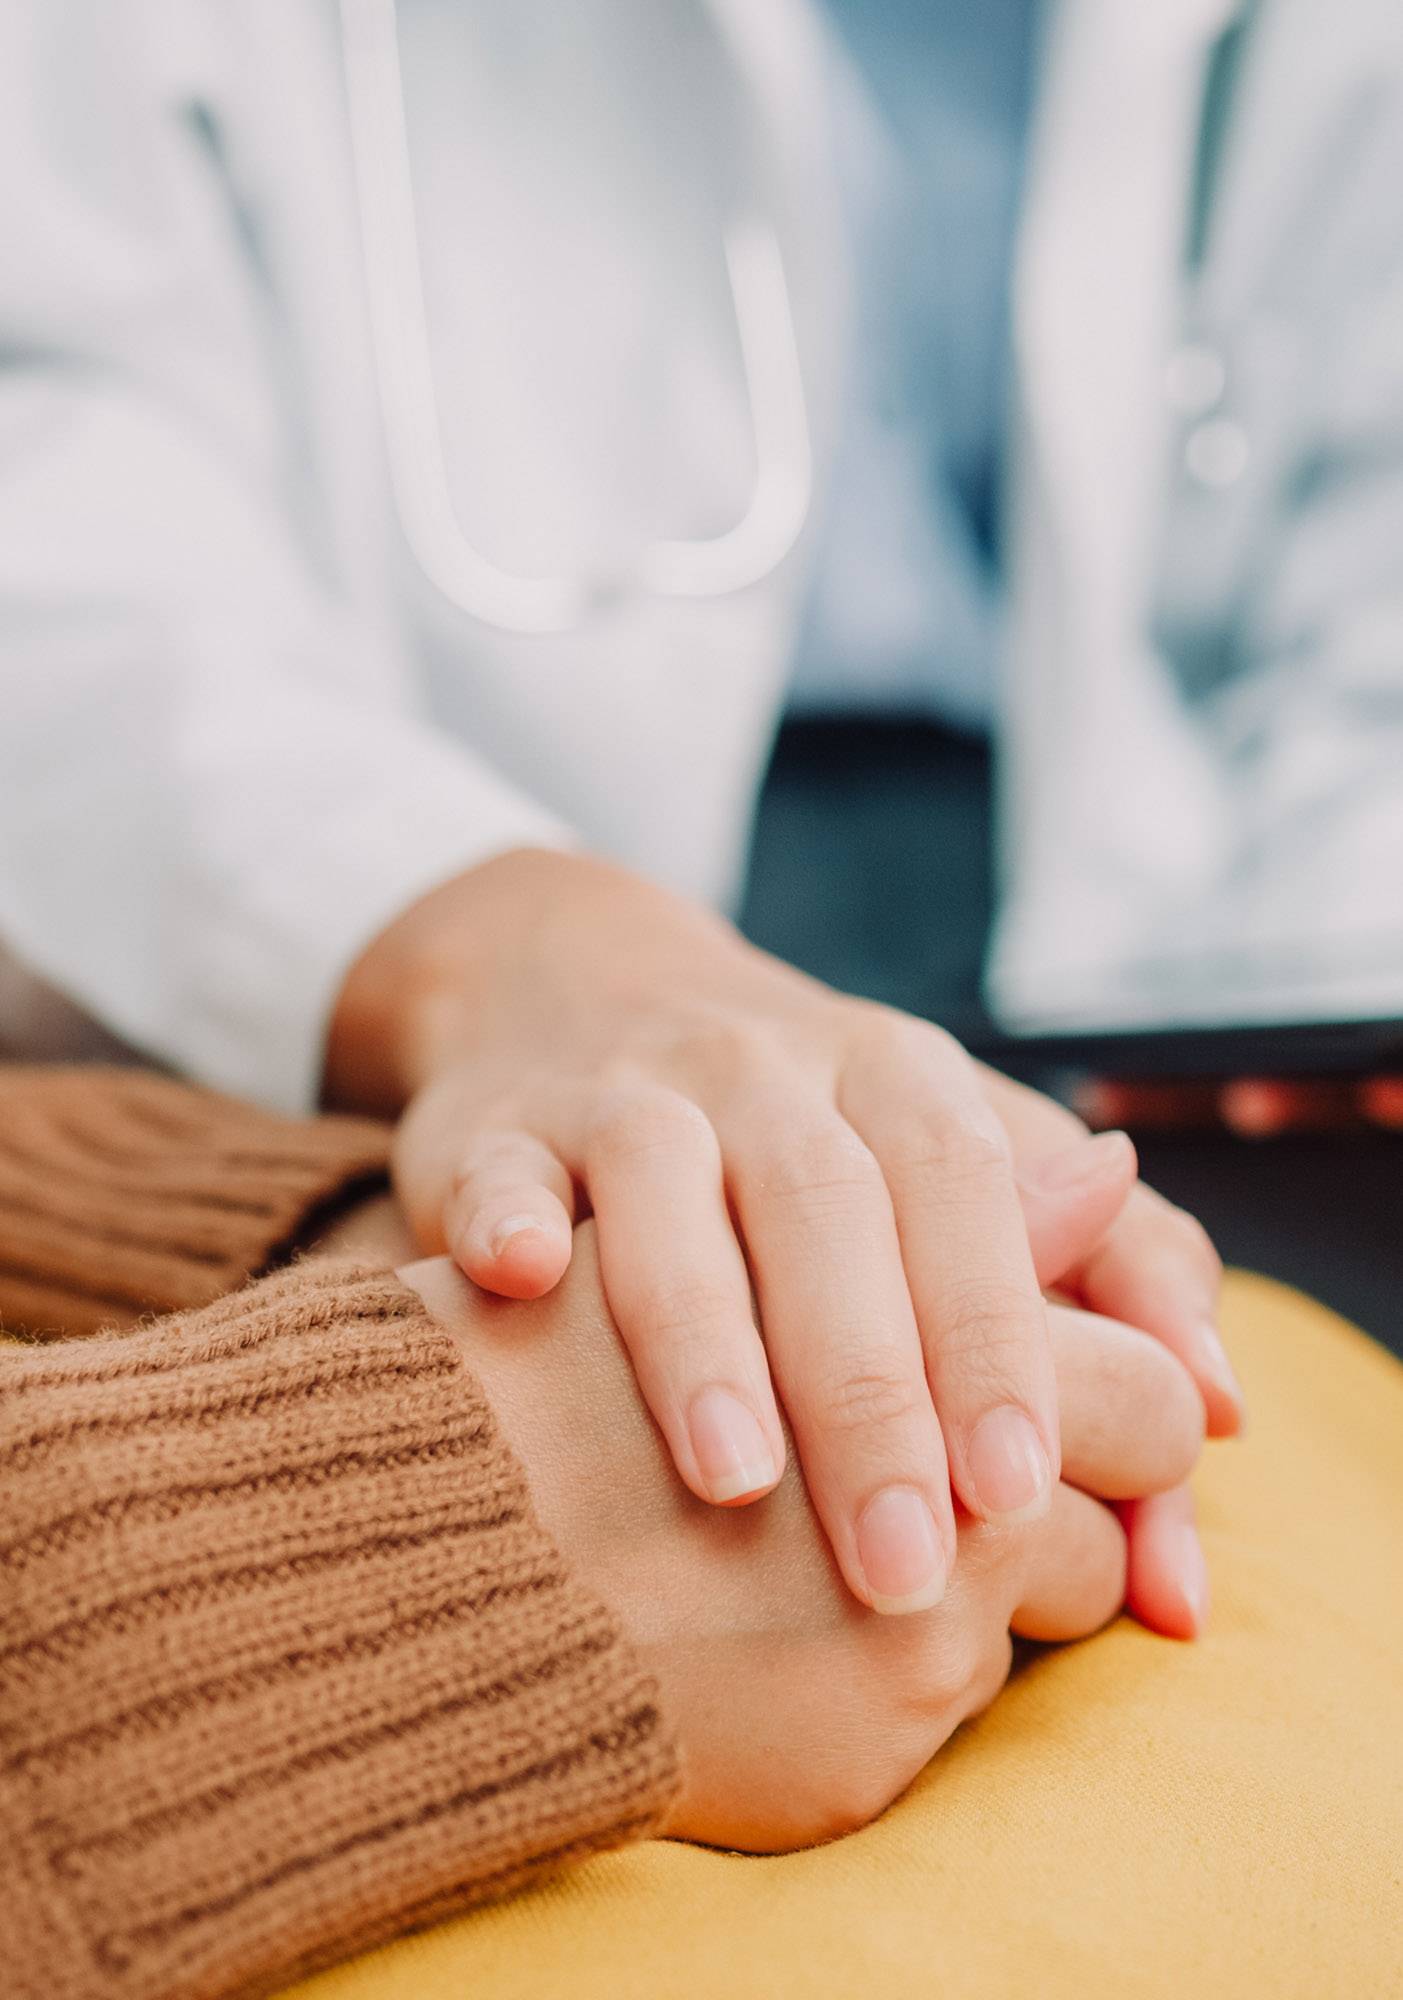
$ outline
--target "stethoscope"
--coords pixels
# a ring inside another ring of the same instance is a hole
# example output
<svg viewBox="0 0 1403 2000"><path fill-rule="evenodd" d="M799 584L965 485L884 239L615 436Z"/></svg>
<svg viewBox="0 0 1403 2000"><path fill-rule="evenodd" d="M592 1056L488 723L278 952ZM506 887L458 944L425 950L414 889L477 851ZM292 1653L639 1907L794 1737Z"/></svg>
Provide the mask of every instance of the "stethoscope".
<svg viewBox="0 0 1403 2000"><path fill-rule="evenodd" d="M376 372L391 479L403 533L420 567L443 595L466 615L508 632L541 634L572 630L633 594L704 600L738 592L769 575L794 546L810 509L813 478L806 400L788 287L776 232L754 215L739 216L725 231L724 244L755 452L755 473L749 502L736 524L712 539L654 541L619 571L575 576L519 574L498 567L469 541L456 515L446 472L426 320L395 0L339 0L350 128Z"/></svg>

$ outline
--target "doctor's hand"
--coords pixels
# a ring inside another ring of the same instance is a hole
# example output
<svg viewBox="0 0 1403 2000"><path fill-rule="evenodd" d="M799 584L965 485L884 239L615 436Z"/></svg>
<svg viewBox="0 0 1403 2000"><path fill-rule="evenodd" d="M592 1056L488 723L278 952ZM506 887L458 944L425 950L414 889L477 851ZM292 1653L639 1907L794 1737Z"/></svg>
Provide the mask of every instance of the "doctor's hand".
<svg viewBox="0 0 1403 2000"><path fill-rule="evenodd" d="M397 1143L397 1185L421 1247L447 1251L482 1287L522 1299L548 1292L570 1263L572 1219L594 1213L605 1290L646 1399L688 1487L715 1504L748 1501L778 1482L786 1451L775 1399L782 1399L814 1505L851 1591L876 1610L912 1611L940 1600L956 1550L953 1493L976 1518L1002 1525L1047 1514L1061 1463L1043 1284L1095 1268L1100 1280L1077 1287L1103 1312L1145 1284L1167 1340L1166 1286L1196 1327L1215 1280L1199 1242L1177 1227L1157 1240L1145 1211L1099 1266L1095 1246L1114 1234L1134 1183L1134 1154L1125 1139L1008 1125L983 1075L941 1030L832 992L751 948L720 920L623 872L581 857L522 851L486 864L425 898L382 933L349 975L333 1020L326 1079L330 1101L389 1111L411 1100ZM1137 1243L1151 1259L1148 1279L1134 1271Z"/></svg>

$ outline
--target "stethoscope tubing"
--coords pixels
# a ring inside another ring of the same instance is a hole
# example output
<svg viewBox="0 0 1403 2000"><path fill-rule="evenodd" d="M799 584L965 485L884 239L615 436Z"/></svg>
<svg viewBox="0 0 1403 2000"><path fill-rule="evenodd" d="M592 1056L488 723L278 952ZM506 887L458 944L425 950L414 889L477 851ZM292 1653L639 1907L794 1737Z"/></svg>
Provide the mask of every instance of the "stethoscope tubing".
<svg viewBox="0 0 1403 2000"><path fill-rule="evenodd" d="M448 478L427 321L395 0L339 0L351 144L376 376L392 487L402 531L420 568L449 603L474 620L514 634L546 634L574 630L630 596L705 599L736 594L771 575L797 542L813 502L813 461L802 367L782 252L775 228L753 213L740 215L725 230L724 246L754 444L755 468L750 498L738 521L716 537L693 540L657 539L617 572L579 575L527 575L500 568L475 547L457 518Z"/></svg>

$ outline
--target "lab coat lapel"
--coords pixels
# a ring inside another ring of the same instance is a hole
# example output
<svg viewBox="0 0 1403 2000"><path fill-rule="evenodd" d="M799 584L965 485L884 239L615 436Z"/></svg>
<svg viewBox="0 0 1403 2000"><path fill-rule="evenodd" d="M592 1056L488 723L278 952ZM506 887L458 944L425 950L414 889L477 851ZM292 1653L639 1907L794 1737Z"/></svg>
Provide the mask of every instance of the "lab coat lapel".
<svg viewBox="0 0 1403 2000"><path fill-rule="evenodd" d="M1011 548L1013 602L1000 770L1003 911L990 970L990 995L1001 1012L1023 1015L1095 989L1093 962L1124 952L1139 903L1130 882L1187 883L1205 866L1215 838L1212 788L1173 692L1146 645L1144 612L1167 435L1162 373L1179 315L1182 246L1208 53L1235 0L1064 0L1053 15L1014 284L1017 421Z"/></svg>

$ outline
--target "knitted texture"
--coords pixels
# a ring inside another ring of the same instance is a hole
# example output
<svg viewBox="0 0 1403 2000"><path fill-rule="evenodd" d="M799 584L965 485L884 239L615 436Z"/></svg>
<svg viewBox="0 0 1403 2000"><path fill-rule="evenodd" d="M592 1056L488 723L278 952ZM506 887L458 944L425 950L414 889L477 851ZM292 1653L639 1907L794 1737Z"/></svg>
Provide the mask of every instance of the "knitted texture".
<svg viewBox="0 0 1403 2000"><path fill-rule="evenodd" d="M307 1262L210 1307L120 1334L41 1347L0 1344L0 1826L7 1875L0 1911L2 1989L15 2000L180 2000L269 1993L302 1972L516 1886L542 1867L652 1829L675 1784L674 1757L653 1701L609 1614L569 1576L532 1515L525 1485L453 1343L397 1279L342 1262ZM170 1200L183 1221L162 1239L185 1246L212 1207L210 1243L219 1240L220 1210L208 1175L197 1197ZM130 1240L94 1175L106 1241ZM143 1193L163 1185L155 1148L140 1156ZM171 1100L142 1096L121 1132ZM76 1156L92 1157L91 1117Z"/></svg>
<svg viewBox="0 0 1403 2000"><path fill-rule="evenodd" d="M154 1312L208 1303L281 1260L330 1207L382 1182L388 1159L389 1129L368 1120L332 1117L295 1121L137 1070L0 1065L0 1325L13 1334L84 1333Z"/></svg>

